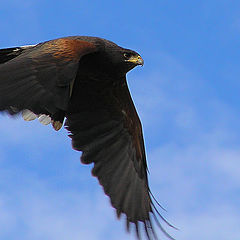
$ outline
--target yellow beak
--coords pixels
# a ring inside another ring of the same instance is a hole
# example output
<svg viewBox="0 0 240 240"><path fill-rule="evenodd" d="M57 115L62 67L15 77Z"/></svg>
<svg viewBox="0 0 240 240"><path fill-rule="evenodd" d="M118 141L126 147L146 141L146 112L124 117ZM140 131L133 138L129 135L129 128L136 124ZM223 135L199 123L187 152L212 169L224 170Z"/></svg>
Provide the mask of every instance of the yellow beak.
<svg viewBox="0 0 240 240"><path fill-rule="evenodd" d="M127 60L125 61L133 63L137 65L142 65L143 66L144 65L144 61L140 55L135 55L137 56L132 56Z"/></svg>

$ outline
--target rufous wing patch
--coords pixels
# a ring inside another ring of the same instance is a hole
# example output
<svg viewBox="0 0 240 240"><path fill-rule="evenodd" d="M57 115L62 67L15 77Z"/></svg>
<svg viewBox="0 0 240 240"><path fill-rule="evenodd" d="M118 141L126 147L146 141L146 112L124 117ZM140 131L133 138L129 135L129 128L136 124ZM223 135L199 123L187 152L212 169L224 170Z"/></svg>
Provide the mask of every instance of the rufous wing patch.
<svg viewBox="0 0 240 240"><path fill-rule="evenodd" d="M48 53L52 54L53 57L59 59L63 59L67 61L75 60L78 61L81 57L82 56L89 53L94 52L97 50L96 46L92 43L85 41L75 39L61 38L62 39L57 39L46 43L42 45L42 50Z"/></svg>

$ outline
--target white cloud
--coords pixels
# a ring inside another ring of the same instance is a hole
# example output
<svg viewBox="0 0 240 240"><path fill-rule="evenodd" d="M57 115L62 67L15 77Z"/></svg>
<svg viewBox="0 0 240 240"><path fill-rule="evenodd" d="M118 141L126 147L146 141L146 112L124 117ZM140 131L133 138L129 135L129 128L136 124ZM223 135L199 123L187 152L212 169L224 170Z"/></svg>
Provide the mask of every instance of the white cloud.
<svg viewBox="0 0 240 240"><path fill-rule="evenodd" d="M217 206L197 214L188 215L184 214L177 216L178 220L180 220L181 228L180 232L175 232L176 236L176 239L182 240L189 239L193 239L202 240L200 239L208 240L217 239L221 240L230 239L238 239L240 234L239 223L240 217L236 213L234 209L229 208L229 206Z"/></svg>
<svg viewBox="0 0 240 240"><path fill-rule="evenodd" d="M45 180L34 175L29 170L25 172L20 176L13 169L11 172L1 171L1 182L0 209L1 213L0 220L1 225L0 232L0 238L23 239L27 240L34 239L57 239L61 240L76 239L85 239L94 240L110 236L110 239L116 240L121 239L125 239L127 235L124 232L124 228L120 222L116 220L113 209L110 206L108 199L100 188L96 183L97 188L77 189L56 186L48 180ZM1 189L4 185L7 189ZM88 182L88 179L83 180Z"/></svg>
<svg viewBox="0 0 240 240"><path fill-rule="evenodd" d="M208 139L204 137L198 139L198 143L185 146L179 146L172 144L159 147L149 155L150 181L153 192L162 205L169 211L163 214L180 229L180 232L170 230L171 234L178 239L200 239L238 239L240 232L238 227L240 219L239 208L239 199L238 201L240 183L239 179L240 171L240 165L239 161L240 155L240 150L229 148L221 145L222 138L215 135Z"/></svg>

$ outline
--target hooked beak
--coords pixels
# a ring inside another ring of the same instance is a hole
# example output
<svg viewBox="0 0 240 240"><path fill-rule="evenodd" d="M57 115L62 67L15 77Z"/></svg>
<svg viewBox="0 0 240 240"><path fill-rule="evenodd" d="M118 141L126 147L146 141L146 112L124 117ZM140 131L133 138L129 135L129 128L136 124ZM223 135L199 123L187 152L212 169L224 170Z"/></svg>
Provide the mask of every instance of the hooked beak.
<svg viewBox="0 0 240 240"><path fill-rule="evenodd" d="M144 61L140 55L135 55L137 56L132 56L127 60L125 61L130 62L136 65L140 65L143 66L144 65Z"/></svg>

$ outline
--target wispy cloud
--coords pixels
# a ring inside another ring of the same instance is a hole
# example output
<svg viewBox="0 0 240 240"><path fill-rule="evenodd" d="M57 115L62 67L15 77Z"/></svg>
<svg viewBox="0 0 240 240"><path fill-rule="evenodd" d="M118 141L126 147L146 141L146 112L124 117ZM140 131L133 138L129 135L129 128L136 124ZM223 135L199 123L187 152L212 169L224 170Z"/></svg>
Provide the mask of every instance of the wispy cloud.
<svg viewBox="0 0 240 240"><path fill-rule="evenodd" d="M1 225L0 232L0 237L3 239L9 238L14 239L58 239L62 240L73 239L89 239L91 240L103 238L107 235L116 240L126 238L126 234L124 234L124 227L117 221L112 209L107 198L99 187L91 189L90 186L86 189L69 189L63 185L56 186L50 179L45 179L37 176L30 171L21 171L21 175L17 170L12 169L11 171L1 170L1 182L0 187L1 191L0 200L0 209L1 213L0 220ZM88 182L88 179L83 180Z"/></svg>

